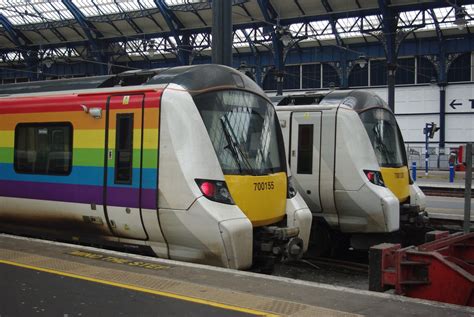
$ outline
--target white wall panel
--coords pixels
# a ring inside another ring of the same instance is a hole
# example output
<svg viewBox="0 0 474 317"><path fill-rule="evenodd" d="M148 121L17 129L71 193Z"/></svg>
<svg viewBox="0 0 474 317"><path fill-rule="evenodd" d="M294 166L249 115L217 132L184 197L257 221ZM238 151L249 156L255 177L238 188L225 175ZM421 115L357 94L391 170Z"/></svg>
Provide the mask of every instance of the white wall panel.
<svg viewBox="0 0 474 317"><path fill-rule="evenodd" d="M474 142L474 115L460 114L454 114L446 116L446 125L448 128L446 132L445 138L446 142Z"/></svg>
<svg viewBox="0 0 474 317"><path fill-rule="evenodd" d="M446 87L446 124L445 141L462 143L474 141L474 84L462 84L458 85L450 85ZM439 87L435 86L411 86L409 87L396 87L395 106L395 110L397 114L422 113L439 113ZM396 116L406 143L415 142L424 142L424 136L422 130L426 122L434 122L439 125L439 115L415 115L411 116ZM372 88L368 90L377 94L386 101L388 98L388 88ZM435 137L429 141L439 142L439 133L436 133ZM449 106L452 103L456 110ZM472 114L465 114L470 111ZM455 114L460 112L464 114Z"/></svg>
<svg viewBox="0 0 474 317"><path fill-rule="evenodd" d="M474 84L463 84L461 85L452 85L447 87L446 96L446 112L452 113L461 112L474 112L473 106L474 104ZM449 105L452 103L455 109L454 109Z"/></svg>
<svg viewBox="0 0 474 317"><path fill-rule="evenodd" d="M425 127L425 123L430 122L434 122L439 125L439 116L435 115L429 115L425 116L397 116L397 120L404 139L406 143L415 142L425 142L425 137L423 133L423 128ZM439 141L439 133L436 133L435 137L429 141Z"/></svg>

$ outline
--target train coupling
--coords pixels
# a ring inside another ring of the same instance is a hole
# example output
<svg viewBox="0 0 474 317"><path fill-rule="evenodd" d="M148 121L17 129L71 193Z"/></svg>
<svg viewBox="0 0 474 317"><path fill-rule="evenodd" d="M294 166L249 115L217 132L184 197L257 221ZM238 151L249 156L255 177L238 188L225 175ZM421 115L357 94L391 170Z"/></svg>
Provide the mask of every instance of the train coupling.
<svg viewBox="0 0 474 317"><path fill-rule="evenodd" d="M427 211L420 211L419 206L414 206L404 205L401 209L400 218L400 222L403 226L407 226L419 228L426 228L429 224L429 217Z"/></svg>
<svg viewBox="0 0 474 317"><path fill-rule="evenodd" d="M283 227L271 226L262 228L259 250L264 253L272 255L279 258L284 261L298 260L302 257L304 248L303 249L304 243L302 239L298 237L299 233L299 228L295 227Z"/></svg>

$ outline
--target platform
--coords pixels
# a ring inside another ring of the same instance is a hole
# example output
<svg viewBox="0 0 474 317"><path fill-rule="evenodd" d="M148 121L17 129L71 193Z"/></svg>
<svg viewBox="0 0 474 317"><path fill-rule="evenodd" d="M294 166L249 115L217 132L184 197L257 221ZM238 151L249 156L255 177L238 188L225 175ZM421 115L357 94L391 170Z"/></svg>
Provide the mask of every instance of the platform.
<svg viewBox="0 0 474 317"><path fill-rule="evenodd" d="M0 286L2 293L0 300L0 316L86 316L90 315L111 316L123 315L128 316L246 316L259 315L272 316L276 315L291 316L402 316L472 316L472 310L468 308L412 299L383 293L377 293L271 276L159 259L93 248L11 236L0 234Z"/></svg>

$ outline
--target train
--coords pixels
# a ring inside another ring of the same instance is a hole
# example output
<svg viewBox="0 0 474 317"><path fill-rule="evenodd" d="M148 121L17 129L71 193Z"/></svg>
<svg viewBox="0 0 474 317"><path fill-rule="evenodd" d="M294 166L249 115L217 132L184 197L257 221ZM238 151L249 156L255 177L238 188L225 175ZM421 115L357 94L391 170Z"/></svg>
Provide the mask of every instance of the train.
<svg viewBox="0 0 474 317"><path fill-rule="evenodd" d="M292 185L287 164L283 139L273 104L257 84L236 70L222 65L192 65L159 70L130 71L115 75L14 84L0 86L0 231L10 233L110 247L119 247L168 259L213 265L235 269L248 269L263 259L289 260L299 258L308 248L312 215L305 202Z"/></svg>
<svg viewBox="0 0 474 317"><path fill-rule="evenodd" d="M318 254L326 254L339 247L346 248L351 246L361 249L368 248L372 244L390 239L388 233L397 232L406 225L415 228L426 223L426 202L425 195L410 177L403 138L393 112L388 108L387 103L374 93L360 90L332 90L334 91L298 93L272 97L282 128L288 161L296 188L300 192L313 214L313 229L310 243Z"/></svg>

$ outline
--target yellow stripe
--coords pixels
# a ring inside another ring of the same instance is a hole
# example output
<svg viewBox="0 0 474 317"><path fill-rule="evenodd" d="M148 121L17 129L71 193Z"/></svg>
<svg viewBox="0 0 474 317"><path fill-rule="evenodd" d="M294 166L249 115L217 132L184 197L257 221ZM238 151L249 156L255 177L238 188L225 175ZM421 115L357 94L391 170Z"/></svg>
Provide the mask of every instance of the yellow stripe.
<svg viewBox="0 0 474 317"><path fill-rule="evenodd" d="M0 131L0 147L12 148L14 145L14 132L12 131Z"/></svg>
<svg viewBox="0 0 474 317"><path fill-rule="evenodd" d="M251 309L244 308L196 298L160 291L153 290L130 285L93 278L70 273L62 272L54 270L18 263L4 260L0 260L0 263L49 273L92 282L118 287L141 292L162 296L186 301L205 305L230 310L261 316L279 316L268 313Z"/></svg>
<svg viewBox="0 0 474 317"><path fill-rule="evenodd" d="M104 130L96 130L92 129L90 130L78 130L74 131L73 142L73 148L103 148L105 143L105 134Z"/></svg>
<svg viewBox="0 0 474 317"><path fill-rule="evenodd" d="M105 143L105 135L104 130L99 130L92 129L88 130L75 130L73 138L73 148L103 148ZM156 149L158 142L158 129L145 129L143 149ZM14 148L14 131L0 131L0 147L5 148ZM133 141L134 149L139 149L141 142L141 134L139 129L134 129L134 137ZM115 130L110 130L109 148L115 148Z"/></svg>

